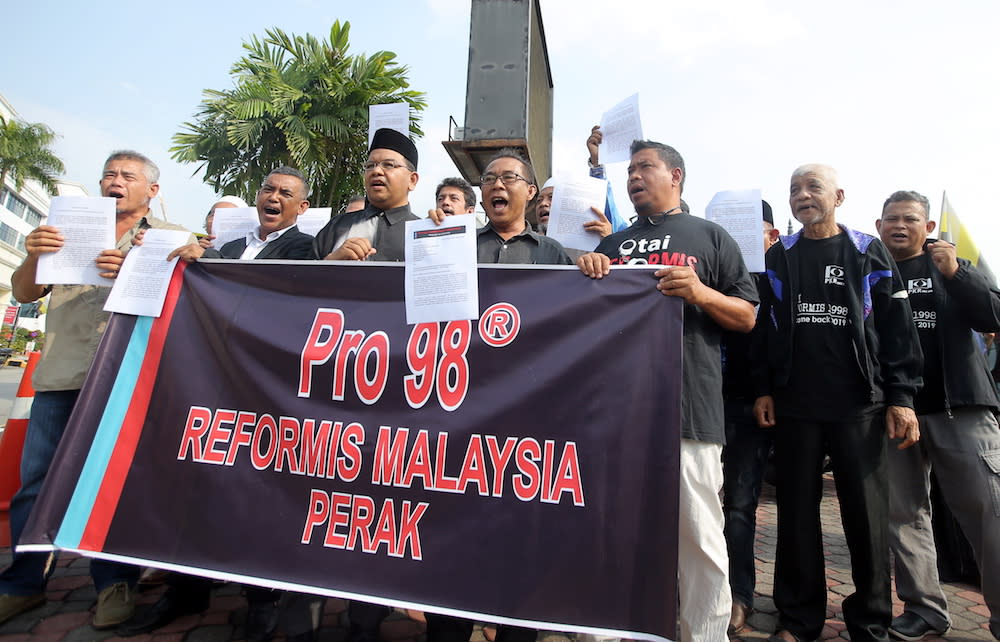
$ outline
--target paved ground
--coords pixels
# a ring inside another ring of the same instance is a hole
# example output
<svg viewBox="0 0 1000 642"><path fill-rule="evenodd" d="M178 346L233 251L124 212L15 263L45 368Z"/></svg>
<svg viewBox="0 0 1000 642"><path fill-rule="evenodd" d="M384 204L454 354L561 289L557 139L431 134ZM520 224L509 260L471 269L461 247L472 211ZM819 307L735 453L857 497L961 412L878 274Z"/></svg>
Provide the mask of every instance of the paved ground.
<svg viewBox="0 0 1000 642"><path fill-rule="evenodd" d="M95 595L87 573L87 560L68 556L60 560L48 588L49 602L35 611L21 615L0 627L0 642L78 641L116 639L109 633L96 632L88 624ZM210 609L202 615L185 617L151 636L142 636L128 639L197 642L209 642L241 639L245 604L237 586L227 585L215 589ZM832 481L828 476L822 510L827 560L827 579L829 587L828 618L822 639L849 639L845 631L841 606L843 598L853 592L846 547L840 527L839 508L835 499ZM776 617L772 599L776 512L770 487L766 486L758 516L757 558L758 562L758 585L757 612L749 620L754 630L742 636L742 640L766 639L775 629ZM979 591L967 585L949 584L945 586L954 625L946 640L993 640L987 628L988 612ZM423 642L423 622L398 611L382 625L382 638L389 642ZM321 639L325 642L341 642L346 636L345 602L331 598L326 604ZM542 642L570 642L566 637L557 633L542 633ZM141 603L154 602L162 588L142 594ZM6 566L10 558L10 549L0 549L0 567ZM482 642L482 631L477 627L472 642ZM895 603L895 613L901 612L901 604Z"/></svg>

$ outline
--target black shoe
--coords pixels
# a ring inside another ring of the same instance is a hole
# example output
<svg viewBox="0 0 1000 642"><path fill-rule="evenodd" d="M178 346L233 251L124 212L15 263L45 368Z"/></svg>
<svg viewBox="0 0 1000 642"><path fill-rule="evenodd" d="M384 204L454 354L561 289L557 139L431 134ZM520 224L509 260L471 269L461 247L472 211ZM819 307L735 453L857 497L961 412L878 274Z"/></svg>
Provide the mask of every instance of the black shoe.
<svg viewBox="0 0 1000 642"><path fill-rule="evenodd" d="M121 637L129 637L150 632L166 625L179 617L204 612L208 607L208 600L193 601L189 599L183 599L178 595L178 591L168 589L157 601L145 610L138 613L130 619L119 626L114 633Z"/></svg>
<svg viewBox="0 0 1000 642"><path fill-rule="evenodd" d="M947 626L942 630L936 629L924 619L915 613L907 611L901 615L893 619L889 628L889 632L894 638L910 641L920 640L929 635L943 636L951 628Z"/></svg>
<svg viewBox="0 0 1000 642"><path fill-rule="evenodd" d="M248 607L245 636L247 642L264 642L271 639L276 629L278 620L278 611L277 604L273 602L249 602Z"/></svg>

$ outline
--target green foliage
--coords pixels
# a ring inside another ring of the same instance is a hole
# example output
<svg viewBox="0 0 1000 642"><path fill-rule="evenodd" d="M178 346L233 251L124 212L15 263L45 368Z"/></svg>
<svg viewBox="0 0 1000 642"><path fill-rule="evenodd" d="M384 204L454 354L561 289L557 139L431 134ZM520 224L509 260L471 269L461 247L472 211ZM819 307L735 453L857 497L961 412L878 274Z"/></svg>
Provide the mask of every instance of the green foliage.
<svg viewBox="0 0 1000 642"><path fill-rule="evenodd" d="M45 340L45 333L40 331L32 331L25 328L18 328L12 339L7 339L11 329L9 325L4 325L2 333L3 340L0 346L9 347L13 350L13 354L21 354L25 352L26 346L29 341L35 341L35 345L34 350L41 351Z"/></svg>
<svg viewBox="0 0 1000 642"><path fill-rule="evenodd" d="M0 187L4 184L8 176L12 177L18 191L22 190L26 180L32 179L38 182L51 194L55 194L57 177L65 171L63 162L48 148L54 142L56 135L49 127L40 123L27 123L12 119L7 120L0 117Z"/></svg>
<svg viewBox="0 0 1000 642"><path fill-rule="evenodd" d="M410 134L420 137L419 114L425 107L424 93L408 89L407 67L397 63L393 52L379 51L371 55L348 55L349 23L334 22L328 40L319 40L312 35L296 36L271 28L263 39L254 36L242 45L247 53L231 67L235 88L223 91L207 90L194 122L183 123L184 130L173 136L172 158L184 162L200 162L199 169L204 169L206 182L222 193L237 194L251 202L265 175L275 167L284 164L300 169L312 182L312 205L342 209L350 195L363 190L363 164L367 156L368 105L407 102L411 112Z"/></svg>

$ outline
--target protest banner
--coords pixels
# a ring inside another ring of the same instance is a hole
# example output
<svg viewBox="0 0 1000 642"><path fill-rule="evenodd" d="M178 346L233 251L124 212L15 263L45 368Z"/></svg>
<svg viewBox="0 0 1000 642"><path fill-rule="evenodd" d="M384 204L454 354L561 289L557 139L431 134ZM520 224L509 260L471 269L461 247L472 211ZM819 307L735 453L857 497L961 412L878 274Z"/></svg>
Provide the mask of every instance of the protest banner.
<svg viewBox="0 0 1000 642"><path fill-rule="evenodd" d="M405 325L403 266L293 262L205 262L177 266L160 318L113 316L21 544L27 550L61 549L219 578L554 630L600 633L647 640L671 639L676 627L676 551L682 325L682 301L656 292L650 270L621 268L595 282L573 268L480 266L480 320Z"/></svg>

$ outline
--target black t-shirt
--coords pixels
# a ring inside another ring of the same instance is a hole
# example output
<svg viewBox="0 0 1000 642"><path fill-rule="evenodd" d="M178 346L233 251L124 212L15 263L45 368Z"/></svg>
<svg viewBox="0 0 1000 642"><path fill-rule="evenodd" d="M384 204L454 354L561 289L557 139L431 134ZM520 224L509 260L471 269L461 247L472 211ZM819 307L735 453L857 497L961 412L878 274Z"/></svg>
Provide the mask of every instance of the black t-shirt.
<svg viewBox="0 0 1000 642"><path fill-rule="evenodd" d="M723 385L723 395L727 403L739 403L752 404L756 396L755 388L753 384L750 354L751 334L728 331L724 331L722 341ZM759 292L763 286L766 276L762 273L753 273L752 277Z"/></svg>
<svg viewBox="0 0 1000 642"><path fill-rule="evenodd" d="M936 332L936 309L934 300L933 283L930 272L931 268L923 255L896 263L907 291L913 314L913 320L917 330L924 357L923 386L914 399L914 406L917 414L926 414L945 411L945 396L943 374L938 340Z"/></svg>
<svg viewBox="0 0 1000 642"><path fill-rule="evenodd" d="M843 263L842 244L849 241L842 233L825 239L809 239L803 236L797 241L799 294L793 305L794 320L791 371L787 387L775 391L776 411L779 416L811 420L847 420L861 417L871 409L867 386L857 364L850 326L849 295Z"/></svg>
<svg viewBox="0 0 1000 642"><path fill-rule="evenodd" d="M610 257L612 264L642 264L688 266L694 269L703 283L728 296L734 296L757 304L757 293L735 241L717 224L686 214L673 214L655 226L642 216L631 226L604 239L595 250ZM709 316L696 306L684 304L684 343L681 435L685 438L720 444L724 442L724 427L720 346L722 330ZM655 283L651 278L650 289L655 292Z"/></svg>

